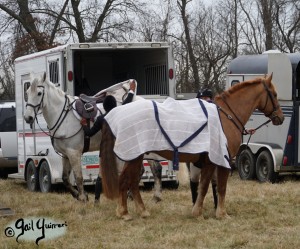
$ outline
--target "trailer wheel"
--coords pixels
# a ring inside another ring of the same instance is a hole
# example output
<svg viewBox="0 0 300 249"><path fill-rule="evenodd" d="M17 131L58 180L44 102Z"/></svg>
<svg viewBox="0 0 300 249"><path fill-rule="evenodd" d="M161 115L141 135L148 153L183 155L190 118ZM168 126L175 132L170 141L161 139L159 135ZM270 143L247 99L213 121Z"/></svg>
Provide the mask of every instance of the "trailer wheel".
<svg viewBox="0 0 300 249"><path fill-rule="evenodd" d="M162 184L165 188L172 189L178 189L179 185L179 181L178 180L175 180L171 181L166 181L162 182Z"/></svg>
<svg viewBox="0 0 300 249"><path fill-rule="evenodd" d="M36 167L35 166L33 161L30 161L27 166L26 173L26 180L27 188L31 191L37 191L39 186L39 182L38 171Z"/></svg>
<svg viewBox="0 0 300 249"><path fill-rule="evenodd" d="M256 169L257 179L261 182L266 182L268 181L273 183L277 180L278 174L277 172L274 172L274 163L271 155L268 151L264 150L258 155L256 163Z"/></svg>
<svg viewBox="0 0 300 249"><path fill-rule="evenodd" d="M154 186L154 182L143 182L144 189L149 190L151 190Z"/></svg>
<svg viewBox="0 0 300 249"><path fill-rule="evenodd" d="M240 178L243 180L250 180L254 178L255 176L255 160L254 156L250 150L249 149L245 149L241 151L237 158L236 162Z"/></svg>
<svg viewBox="0 0 300 249"><path fill-rule="evenodd" d="M39 178L40 190L45 193L50 192L52 186L51 179L51 174L49 166L47 162L48 161L43 161L41 164L39 172Z"/></svg>

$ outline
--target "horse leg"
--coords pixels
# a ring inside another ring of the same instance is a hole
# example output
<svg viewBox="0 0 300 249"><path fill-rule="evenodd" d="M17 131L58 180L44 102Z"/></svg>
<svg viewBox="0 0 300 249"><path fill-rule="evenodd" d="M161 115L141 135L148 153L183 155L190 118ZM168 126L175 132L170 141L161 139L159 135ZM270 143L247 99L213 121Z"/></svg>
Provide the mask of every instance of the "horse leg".
<svg viewBox="0 0 300 249"><path fill-rule="evenodd" d="M161 195L162 197L162 167L158 160L148 160L149 165L154 178L154 191L153 200L156 202L158 202L162 200Z"/></svg>
<svg viewBox="0 0 300 249"><path fill-rule="evenodd" d="M131 190L132 192L132 189L130 189L130 180L131 176L130 173L132 161L127 161L129 162L125 162L124 166L119 178L119 196L117 208L116 213L118 215L116 216L125 220L131 220L132 218L130 214L128 213L127 198L127 194L128 190Z"/></svg>
<svg viewBox="0 0 300 249"><path fill-rule="evenodd" d="M146 217L150 216L150 214L146 209L139 190L139 185L141 174L140 176L141 169L141 165L143 168L143 157L140 157L133 161L133 163L130 168L131 172L131 176L130 187L132 191L133 197L133 198L135 202L136 211L139 213L142 218L146 218Z"/></svg>
<svg viewBox="0 0 300 249"><path fill-rule="evenodd" d="M101 179L99 174L96 180L95 189L95 200L94 204L97 205L99 205L100 201L100 197L102 189L102 184Z"/></svg>
<svg viewBox="0 0 300 249"><path fill-rule="evenodd" d="M127 198L127 189L125 192L123 189L124 186L124 188L128 189L129 186L127 182L126 183L122 176L121 174L119 182L120 183L119 187L120 186L119 196L118 203L117 207L116 212L117 217L121 218L125 220L132 220L132 216L128 213ZM123 186L121 191L121 183L122 185Z"/></svg>
<svg viewBox="0 0 300 249"><path fill-rule="evenodd" d="M194 205L197 199L198 193L199 184L201 173L201 168L198 167L193 164L189 163L188 162L189 168L188 166L190 173L190 185L192 200L193 205Z"/></svg>
<svg viewBox="0 0 300 249"><path fill-rule="evenodd" d="M217 171L215 170L211 181L212 187L213 197L214 203L214 207L216 210L218 201L217 188Z"/></svg>
<svg viewBox="0 0 300 249"><path fill-rule="evenodd" d="M207 193L210 182L216 166L213 164L207 159L206 162L205 166L202 167L201 172L201 176L199 185L198 190L198 195L194 207L193 205L192 214L195 216L200 216L202 215L203 207L204 200Z"/></svg>
<svg viewBox="0 0 300 249"><path fill-rule="evenodd" d="M125 162L124 168L120 176L119 183L119 199L117 211L117 216L122 218L128 220L132 219L128 212L127 201L127 190L130 189L132 193L135 204L137 210L141 215L143 217L149 216L149 214L146 210L139 191L139 187L141 167L143 159L143 156L141 156L129 162Z"/></svg>
<svg viewBox="0 0 300 249"><path fill-rule="evenodd" d="M227 218L229 217L226 211L225 206L225 199L227 184L228 178L230 171L230 170L224 167L220 166L218 166L217 169L217 183L218 199L218 203L216 211L216 217L219 218Z"/></svg>
<svg viewBox="0 0 300 249"><path fill-rule="evenodd" d="M81 154L77 154L79 153L77 151L75 155L75 153L70 156L69 157L70 164L73 166L73 171L77 187L78 191L78 195L77 199L84 202L88 201L88 197L86 193L84 192L83 179L81 167Z"/></svg>
<svg viewBox="0 0 300 249"><path fill-rule="evenodd" d="M141 180L143 175L145 171L143 163L142 162L141 166L139 178L139 182ZM133 200L133 195L131 190L129 189L127 193L127 196L129 200Z"/></svg>
<svg viewBox="0 0 300 249"><path fill-rule="evenodd" d="M70 182L69 178L70 176L71 170L71 166L69 161L68 158L64 158L64 156L62 160L63 166L63 174L62 176L63 182L68 191L72 194L73 197L77 199L78 197L78 191L74 188Z"/></svg>

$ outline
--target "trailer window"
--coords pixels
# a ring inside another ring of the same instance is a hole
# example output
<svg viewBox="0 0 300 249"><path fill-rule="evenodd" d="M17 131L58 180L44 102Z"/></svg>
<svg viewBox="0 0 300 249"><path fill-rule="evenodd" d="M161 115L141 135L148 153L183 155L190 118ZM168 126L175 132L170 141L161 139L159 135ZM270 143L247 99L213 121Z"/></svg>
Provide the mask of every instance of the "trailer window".
<svg viewBox="0 0 300 249"><path fill-rule="evenodd" d="M25 82L24 85L24 99L26 103L28 100L28 98L27 91L30 86L30 82Z"/></svg>
<svg viewBox="0 0 300 249"><path fill-rule="evenodd" d="M59 60L57 59L58 60L50 61L49 62L49 71L50 81L53 83L58 83L59 81Z"/></svg>
<svg viewBox="0 0 300 249"><path fill-rule="evenodd" d="M155 66L151 66L145 67L145 75L146 79L145 86L146 93L152 95L168 95L169 90L168 87L168 81L167 79L168 77L166 73L167 72L166 67L166 65L153 65Z"/></svg>
<svg viewBox="0 0 300 249"><path fill-rule="evenodd" d="M238 80L232 80L231 82L231 86L233 86L241 82Z"/></svg>
<svg viewBox="0 0 300 249"><path fill-rule="evenodd" d="M7 132L16 131L16 114L15 109L14 107L10 107L8 108L4 108L0 109L0 132Z"/></svg>

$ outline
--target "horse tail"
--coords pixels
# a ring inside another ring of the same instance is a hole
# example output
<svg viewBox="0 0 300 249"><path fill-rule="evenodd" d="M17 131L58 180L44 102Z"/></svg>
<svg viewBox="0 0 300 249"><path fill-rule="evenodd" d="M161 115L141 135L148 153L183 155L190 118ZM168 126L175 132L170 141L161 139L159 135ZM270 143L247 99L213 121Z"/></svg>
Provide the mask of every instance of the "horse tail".
<svg viewBox="0 0 300 249"><path fill-rule="evenodd" d="M104 120L102 128L102 135L100 147L101 159L101 167L102 184L104 195L109 199L114 199L118 197L119 193L119 179L117 166L116 157L113 150L115 142L115 139L111 130L107 122Z"/></svg>

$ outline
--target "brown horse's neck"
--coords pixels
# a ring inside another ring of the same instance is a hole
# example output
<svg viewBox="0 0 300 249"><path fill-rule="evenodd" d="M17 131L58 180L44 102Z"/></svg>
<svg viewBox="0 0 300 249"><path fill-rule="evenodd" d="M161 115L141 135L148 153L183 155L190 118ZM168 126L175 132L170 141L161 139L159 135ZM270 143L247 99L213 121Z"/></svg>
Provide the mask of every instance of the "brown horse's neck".
<svg viewBox="0 0 300 249"><path fill-rule="evenodd" d="M249 119L254 110L258 107L264 92L265 92L263 86L258 82L256 83L241 83L241 85L225 92L215 98L216 105L220 107L228 114L234 119L234 121L230 120L224 113L220 112L221 121L223 126L224 132L227 138L228 142L228 146L229 152L231 156L235 156L241 143L242 133L245 125Z"/></svg>
<svg viewBox="0 0 300 249"><path fill-rule="evenodd" d="M216 97L215 103L233 117L233 119L239 119L243 125L245 125L254 111L258 107L259 103L261 94L264 92L261 84L245 84L245 87L241 88L237 91L232 92L226 91L220 96Z"/></svg>

